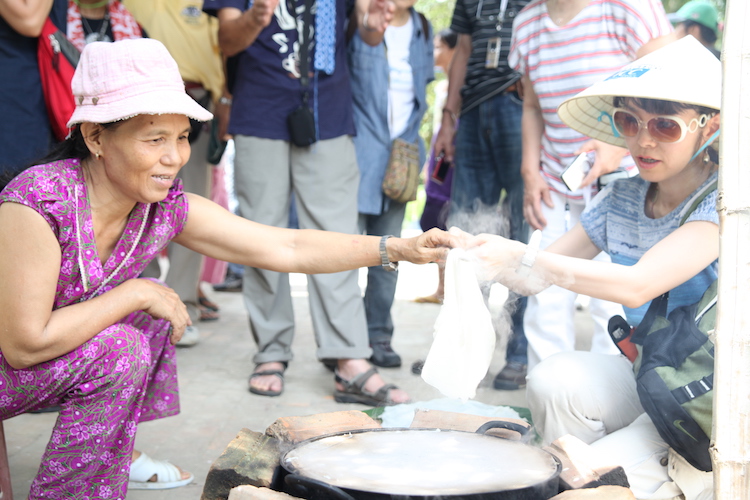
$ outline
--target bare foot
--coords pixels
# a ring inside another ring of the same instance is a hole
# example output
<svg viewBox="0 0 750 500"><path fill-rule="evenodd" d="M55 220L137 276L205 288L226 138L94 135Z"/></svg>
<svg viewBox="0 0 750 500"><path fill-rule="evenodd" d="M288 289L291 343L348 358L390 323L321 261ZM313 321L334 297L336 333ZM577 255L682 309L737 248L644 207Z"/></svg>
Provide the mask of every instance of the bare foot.
<svg viewBox="0 0 750 500"><path fill-rule="evenodd" d="M254 376L248 381L249 388L264 392L268 391L277 392L283 390L283 381L279 376L273 375ZM265 371L279 371L283 373L286 368L284 364L280 362L269 362L258 364L253 373L257 373Z"/></svg>
<svg viewBox="0 0 750 500"><path fill-rule="evenodd" d="M179 467L175 466L179 470L181 475L181 479L186 479L190 478L191 474L185 471ZM141 456L141 452L134 449L132 455L131 463L135 461L139 457ZM157 482L159 477L155 474L150 478L149 478L148 482Z"/></svg>
<svg viewBox="0 0 750 500"><path fill-rule="evenodd" d="M338 373L344 380L353 380L356 376L366 372L372 367L368 361L364 359L338 359ZM375 373L365 383L364 389L369 392L374 393L386 384L379 373ZM396 403L407 403L411 401L409 395L404 391L398 388L389 390L390 399ZM340 391L345 389L340 383L336 382L336 389Z"/></svg>
<svg viewBox="0 0 750 500"><path fill-rule="evenodd" d="M443 297L441 293L440 296L437 292L433 294L428 296L415 298L414 301L418 303L424 303L443 304Z"/></svg>

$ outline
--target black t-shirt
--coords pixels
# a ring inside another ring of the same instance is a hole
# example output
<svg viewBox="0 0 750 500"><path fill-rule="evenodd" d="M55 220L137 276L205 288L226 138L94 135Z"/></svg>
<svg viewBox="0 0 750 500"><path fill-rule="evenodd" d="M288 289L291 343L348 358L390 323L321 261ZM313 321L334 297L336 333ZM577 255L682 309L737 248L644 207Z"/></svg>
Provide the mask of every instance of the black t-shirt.
<svg viewBox="0 0 750 500"><path fill-rule="evenodd" d="M263 29L253 44L240 53L233 91L233 104L228 133L278 140L289 140L287 116L302 104L303 94L296 63L295 52L299 45L299 34L304 8L304 0L281 0L269 26ZM320 139L325 140L347 135L354 135L354 130L351 90L346 57L345 32L348 6L346 0L336 0L336 17L335 70L331 76L319 71L317 77L310 79L308 105L313 111L317 107L316 121ZM232 7L245 11L247 7L248 0L205 0L203 10L213 16L222 8ZM313 35L309 57L311 70L315 59L315 40Z"/></svg>
<svg viewBox="0 0 750 500"><path fill-rule="evenodd" d="M519 79L521 75L510 68L507 61L509 55L513 21L517 13L531 1L529 0L508 0L502 20L498 20L502 6L502 0L456 0L450 29L461 34L469 34L472 38L472 50L468 61L464 87L461 91L462 99L462 113L467 111L500 92ZM486 68L488 40L500 38L500 51L497 68Z"/></svg>

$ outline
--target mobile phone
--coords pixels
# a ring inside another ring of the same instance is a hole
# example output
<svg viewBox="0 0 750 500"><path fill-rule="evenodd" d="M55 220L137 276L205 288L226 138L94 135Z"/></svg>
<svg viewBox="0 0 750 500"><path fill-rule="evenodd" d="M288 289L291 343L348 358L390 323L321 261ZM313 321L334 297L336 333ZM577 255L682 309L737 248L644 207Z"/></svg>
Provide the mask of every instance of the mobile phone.
<svg viewBox="0 0 750 500"><path fill-rule="evenodd" d="M591 167L591 164L588 151L578 155L564 170L561 175L561 178L563 182L570 191L576 191L581 187L581 183Z"/></svg>
<svg viewBox="0 0 750 500"><path fill-rule="evenodd" d="M438 156L436 160L435 165L432 172L431 178L435 183L439 184L443 183L447 174L451 164L445 157L444 152L441 152Z"/></svg>

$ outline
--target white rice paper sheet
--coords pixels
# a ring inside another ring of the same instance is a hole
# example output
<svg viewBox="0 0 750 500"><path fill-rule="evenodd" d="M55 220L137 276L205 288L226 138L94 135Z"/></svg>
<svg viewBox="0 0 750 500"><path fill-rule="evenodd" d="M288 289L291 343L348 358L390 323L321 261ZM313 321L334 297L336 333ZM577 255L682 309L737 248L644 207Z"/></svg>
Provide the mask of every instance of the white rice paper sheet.
<svg viewBox="0 0 750 500"><path fill-rule="evenodd" d="M433 342L425 362L421 375L424 380L447 397L465 401L475 396L477 387L488 371L494 352L496 338L490 313L485 302L476 276L473 262L466 258L466 253L463 249L457 248L449 251L446 263L444 301L434 326Z"/></svg>

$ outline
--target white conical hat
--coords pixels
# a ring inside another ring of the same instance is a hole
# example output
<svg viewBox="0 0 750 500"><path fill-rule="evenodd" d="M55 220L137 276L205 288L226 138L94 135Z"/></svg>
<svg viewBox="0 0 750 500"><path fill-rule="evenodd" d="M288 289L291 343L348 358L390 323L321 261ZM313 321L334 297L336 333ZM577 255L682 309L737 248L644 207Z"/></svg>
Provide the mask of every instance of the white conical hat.
<svg viewBox="0 0 750 500"><path fill-rule="evenodd" d="M562 103L558 109L559 116L563 122L575 130L592 138L625 148L624 138L615 136L610 122L614 98L619 96L656 99L702 106L719 110L721 105L722 77L721 63L714 55L692 36L687 36L634 61L615 73Z"/></svg>

